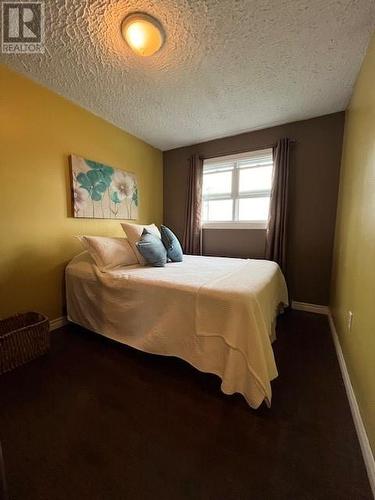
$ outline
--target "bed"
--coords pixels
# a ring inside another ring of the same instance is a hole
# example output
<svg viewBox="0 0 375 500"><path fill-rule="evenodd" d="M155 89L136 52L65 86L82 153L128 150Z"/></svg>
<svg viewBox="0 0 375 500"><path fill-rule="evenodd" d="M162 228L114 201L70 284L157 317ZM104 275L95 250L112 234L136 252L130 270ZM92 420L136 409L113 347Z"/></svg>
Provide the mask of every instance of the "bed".
<svg viewBox="0 0 375 500"><path fill-rule="evenodd" d="M197 256L184 256L183 262L171 263L162 268L135 265L122 267L103 273L95 265L88 252L84 252L72 259L66 269L66 284L68 319L92 331L145 352L182 358L200 371L216 374L221 378L221 389L226 394L241 393L251 407L256 409L265 401L267 405L271 404L271 381L278 375L271 344L275 337L275 324L280 307L288 305L288 296L284 277L277 264L269 261Z"/></svg>

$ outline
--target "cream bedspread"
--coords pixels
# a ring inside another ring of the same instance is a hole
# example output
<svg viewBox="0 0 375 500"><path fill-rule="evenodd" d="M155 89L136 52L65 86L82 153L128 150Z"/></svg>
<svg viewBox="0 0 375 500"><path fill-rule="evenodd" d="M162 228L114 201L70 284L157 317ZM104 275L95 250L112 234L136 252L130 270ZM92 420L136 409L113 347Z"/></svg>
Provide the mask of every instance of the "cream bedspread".
<svg viewBox="0 0 375 500"><path fill-rule="evenodd" d="M218 375L222 379L221 389L225 394L241 393L251 407L258 408L264 399L269 406L271 402L271 380L278 376L271 343L279 305L288 303L287 291L284 278L277 264L269 261L193 256L185 256L183 263L170 263L164 268L133 266L124 267L102 274L93 263L86 251L73 259L66 269L66 280L68 319L98 333L149 353L176 356L185 360L200 370Z"/></svg>

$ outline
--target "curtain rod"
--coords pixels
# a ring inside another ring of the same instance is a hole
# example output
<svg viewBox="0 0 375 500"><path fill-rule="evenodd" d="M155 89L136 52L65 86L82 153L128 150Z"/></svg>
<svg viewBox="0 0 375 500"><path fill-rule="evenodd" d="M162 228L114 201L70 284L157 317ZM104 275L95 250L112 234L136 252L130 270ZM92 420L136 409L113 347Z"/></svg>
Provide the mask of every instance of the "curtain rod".
<svg viewBox="0 0 375 500"><path fill-rule="evenodd" d="M234 155L239 154L255 151L265 149L270 149L275 147L277 143L272 143L274 144L263 145L258 147L258 146L254 149L244 148L236 150L232 150L225 152L216 153L208 155L199 155L200 160L207 160L213 158L224 156ZM296 140L291 138L290 142L291 146L296 144Z"/></svg>

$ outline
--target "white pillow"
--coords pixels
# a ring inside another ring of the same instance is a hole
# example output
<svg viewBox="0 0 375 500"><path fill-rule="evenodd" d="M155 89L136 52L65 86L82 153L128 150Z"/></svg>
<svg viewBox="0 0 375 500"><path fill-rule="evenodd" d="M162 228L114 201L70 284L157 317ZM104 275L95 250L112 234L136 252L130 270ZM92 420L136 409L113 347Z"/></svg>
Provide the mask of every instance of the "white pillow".
<svg viewBox="0 0 375 500"><path fill-rule="evenodd" d="M138 264L138 260L126 238L97 237L93 236L77 236L84 248L88 251L98 267L100 271L105 272L117 267Z"/></svg>
<svg viewBox="0 0 375 500"><path fill-rule="evenodd" d="M123 229L127 236L129 242L134 252L137 257L140 264L145 265L146 261L145 260L138 250L136 244L140 239L144 229L146 229L151 233L161 238L161 235L159 230L155 224L146 225L142 225L130 223L125 222L121 224Z"/></svg>

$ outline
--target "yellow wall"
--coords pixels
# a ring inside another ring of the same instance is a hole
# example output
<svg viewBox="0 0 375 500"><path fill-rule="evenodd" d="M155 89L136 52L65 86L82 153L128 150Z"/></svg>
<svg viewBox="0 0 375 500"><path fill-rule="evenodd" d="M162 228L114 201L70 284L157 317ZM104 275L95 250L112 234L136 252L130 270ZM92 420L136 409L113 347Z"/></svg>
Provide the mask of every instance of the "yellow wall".
<svg viewBox="0 0 375 500"><path fill-rule="evenodd" d="M81 250L79 242L72 236L80 234L120 236L124 235L119 221L106 220L72 219L71 214L68 156L72 153L136 173L138 177L140 200L140 223L162 222L162 153L158 150L42 87L0 65L0 223L1 233L0 256L0 317L24 310L38 310L44 312L52 319L62 315L64 300L63 279L65 264Z"/></svg>
<svg viewBox="0 0 375 500"><path fill-rule="evenodd" d="M352 99L347 112L344 141L339 200L336 228L335 252L331 306L344 355L373 451L375 451L375 37L374 35L361 69ZM348 311L354 312L351 332L347 325Z"/></svg>

